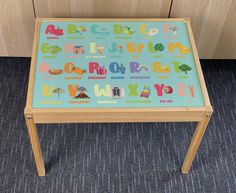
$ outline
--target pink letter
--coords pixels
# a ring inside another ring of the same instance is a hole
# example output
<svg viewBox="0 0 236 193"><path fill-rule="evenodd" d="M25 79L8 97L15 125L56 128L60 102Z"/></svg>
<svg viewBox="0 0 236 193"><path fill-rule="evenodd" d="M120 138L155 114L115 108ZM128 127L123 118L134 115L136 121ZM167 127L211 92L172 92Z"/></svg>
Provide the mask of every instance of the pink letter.
<svg viewBox="0 0 236 193"><path fill-rule="evenodd" d="M65 44L64 49L64 53L71 52L73 52L74 45L71 43L67 44Z"/></svg>
<svg viewBox="0 0 236 193"><path fill-rule="evenodd" d="M46 72L48 72L50 65L46 63L41 63L39 69L40 74L41 73Z"/></svg>
<svg viewBox="0 0 236 193"><path fill-rule="evenodd" d="M170 25L168 24L163 24L163 30L164 34L167 34L169 31Z"/></svg>
<svg viewBox="0 0 236 193"><path fill-rule="evenodd" d="M185 92L184 94L185 86L184 84L177 84L175 85L179 86L178 95L181 96L186 96Z"/></svg>
<svg viewBox="0 0 236 193"><path fill-rule="evenodd" d="M164 84L158 85L160 84L155 84L154 87L155 87L157 91L157 95L160 96L164 95L163 94L162 91L164 87Z"/></svg>
<svg viewBox="0 0 236 193"><path fill-rule="evenodd" d="M95 70L99 68L99 64L95 62L89 62L89 73L94 73Z"/></svg>
<svg viewBox="0 0 236 193"><path fill-rule="evenodd" d="M195 97L195 89L193 85L188 87L190 88L189 89L191 97Z"/></svg>

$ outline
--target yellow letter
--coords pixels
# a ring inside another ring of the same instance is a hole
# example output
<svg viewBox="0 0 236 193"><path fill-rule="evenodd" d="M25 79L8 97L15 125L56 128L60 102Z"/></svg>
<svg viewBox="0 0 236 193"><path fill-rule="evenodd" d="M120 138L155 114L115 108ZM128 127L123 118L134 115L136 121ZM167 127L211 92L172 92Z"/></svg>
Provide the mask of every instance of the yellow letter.
<svg viewBox="0 0 236 193"><path fill-rule="evenodd" d="M48 97L52 96L53 90L54 90L54 86L52 84L49 89L48 85L44 85L43 88L43 96Z"/></svg>
<svg viewBox="0 0 236 193"><path fill-rule="evenodd" d="M146 34L149 33L145 30L147 30L147 26L149 25L146 24L141 24L140 27L140 33L142 34Z"/></svg>

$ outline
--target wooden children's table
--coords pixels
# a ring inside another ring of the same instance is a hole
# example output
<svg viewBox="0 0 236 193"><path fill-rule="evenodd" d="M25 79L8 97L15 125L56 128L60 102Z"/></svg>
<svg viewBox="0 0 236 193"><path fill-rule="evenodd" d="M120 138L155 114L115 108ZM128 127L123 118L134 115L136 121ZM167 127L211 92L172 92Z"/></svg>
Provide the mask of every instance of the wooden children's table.
<svg viewBox="0 0 236 193"><path fill-rule="evenodd" d="M197 53L189 18L163 19L74 19L37 18L35 24L35 32L27 99L25 110L25 117L39 177L45 175L45 168L36 126L37 123L76 123L121 122L199 122L189 147L181 169L184 174L188 173L213 111L209 99Z"/></svg>

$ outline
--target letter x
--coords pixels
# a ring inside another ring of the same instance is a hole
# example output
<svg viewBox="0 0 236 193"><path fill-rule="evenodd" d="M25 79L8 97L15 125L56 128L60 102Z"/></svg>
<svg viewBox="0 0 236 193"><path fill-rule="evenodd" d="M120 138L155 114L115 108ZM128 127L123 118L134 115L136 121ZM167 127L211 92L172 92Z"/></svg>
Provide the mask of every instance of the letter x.
<svg viewBox="0 0 236 193"><path fill-rule="evenodd" d="M129 84L128 87L130 91L129 96L138 96L137 87L138 89L138 84L133 84L135 85Z"/></svg>

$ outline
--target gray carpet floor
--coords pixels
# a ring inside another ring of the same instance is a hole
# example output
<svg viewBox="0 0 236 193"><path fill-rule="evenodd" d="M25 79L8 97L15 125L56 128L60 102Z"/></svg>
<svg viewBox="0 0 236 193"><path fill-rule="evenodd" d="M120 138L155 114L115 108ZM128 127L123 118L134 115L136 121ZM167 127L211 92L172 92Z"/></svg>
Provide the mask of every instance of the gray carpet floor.
<svg viewBox="0 0 236 193"><path fill-rule="evenodd" d="M39 125L38 129L47 171L46 177L37 177L36 171L26 127L24 122L23 111L25 104L30 62L30 58L0 58L0 192L29 193L137 193L209 193L213 192L226 193L232 193L236 192L236 109L236 61L216 60L205 60L201 61L211 101L214 108L213 116L192 166L190 173L186 175L180 174L180 168L195 128L196 123L141 123L97 124L61 124Z"/></svg>

